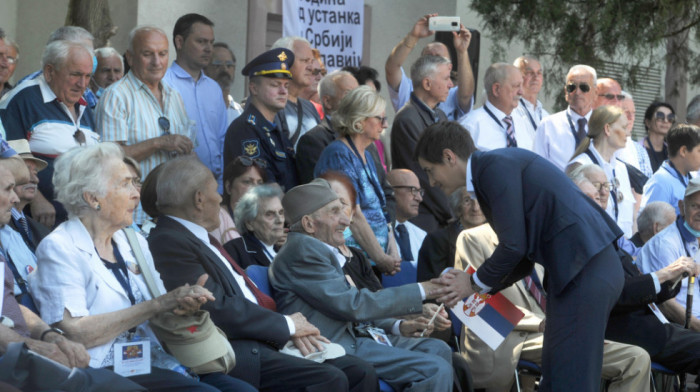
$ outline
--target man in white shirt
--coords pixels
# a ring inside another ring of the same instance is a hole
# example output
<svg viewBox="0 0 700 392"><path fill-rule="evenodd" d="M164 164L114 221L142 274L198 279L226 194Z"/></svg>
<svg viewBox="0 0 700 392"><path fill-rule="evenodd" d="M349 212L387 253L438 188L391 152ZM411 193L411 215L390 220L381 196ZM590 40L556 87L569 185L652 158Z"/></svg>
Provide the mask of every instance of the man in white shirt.
<svg viewBox="0 0 700 392"><path fill-rule="evenodd" d="M565 98L569 105L566 110L557 113L542 120L535 134L534 151L548 160L564 171L567 165L572 158L577 145L588 134L588 121L591 115L594 101L597 96L596 83L597 75L595 69L586 65L574 65L569 71L566 78L565 91Z"/></svg>
<svg viewBox="0 0 700 392"><path fill-rule="evenodd" d="M542 87L543 81L543 72L540 62L535 58L527 55L518 57L512 64L519 69L523 78L523 93L518 106L515 110L519 115L526 119L524 126L534 139L534 135L537 128L542 119L550 115L544 108L542 104L538 99L538 95Z"/></svg>
<svg viewBox="0 0 700 392"><path fill-rule="evenodd" d="M504 63L494 63L485 71L484 84L487 95L487 100L481 108L472 111L460 122L471 134L477 147L481 150L486 151L498 148L513 147L519 147L532 150L533 135L528 133L524 125L525 119L513 112L519 103L520 98L523 93L522 87L523 79L519 70L514 66Z"/></svg>
<svg viewBox="0 0 700 392"><path fill-rule="evenodd" d="M420 186L417 176L411 171L407 169L394 169L388 173L387 179L394 191L396 203L396 221L394 227L394 233L401 255L403 261L410 261L413 266L417 267L418 254L427 233L419 227L408 221L410 219L418 215L419 205L422 201L424 191Z"/></svg>

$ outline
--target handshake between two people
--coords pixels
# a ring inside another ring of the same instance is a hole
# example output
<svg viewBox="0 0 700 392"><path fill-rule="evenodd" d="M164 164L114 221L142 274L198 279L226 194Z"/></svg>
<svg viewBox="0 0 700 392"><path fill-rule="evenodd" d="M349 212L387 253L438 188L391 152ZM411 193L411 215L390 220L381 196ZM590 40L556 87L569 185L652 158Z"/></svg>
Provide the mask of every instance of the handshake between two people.
<svg viewBox="0 0 700 392"><path fill-rule="evenodd" d="M470 274L458 269L450 269L437 278L424 282L420 282L425 292L426 298L430 300L434 299L439 303L443 303L447 309L451 308L461 300L470 296L475 292L472 288L470 280Z"/></svg>

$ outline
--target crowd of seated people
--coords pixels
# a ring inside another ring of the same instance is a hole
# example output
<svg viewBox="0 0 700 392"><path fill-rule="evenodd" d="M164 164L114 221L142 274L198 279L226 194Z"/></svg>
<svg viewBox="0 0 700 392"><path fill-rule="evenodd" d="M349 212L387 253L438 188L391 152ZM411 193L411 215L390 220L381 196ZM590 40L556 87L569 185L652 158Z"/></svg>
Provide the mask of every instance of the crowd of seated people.
<svg viewBox="0 0 700 392"><path fill-rule="evenodd" d="M543 63L528 55L490 65L483 76L486 102L475 106L474 78L467 53L472 33L462 25L453 35L454 59L443 42L426 42L408 73L402 67L415 45L434 34L427 26L431 13L420 18L385 59L386 85L392 106L381 95L377 70L367 66L332 71L324 67L321 50L302 37L282 37L269 50L254 56L239 72L248 79L245 97L233 97L230 88L236 71L236 47L215 39L216 25L204 15L186 14L174 22L171 34L156 26L135 26L126 48L94 48L92 34L80 26L62 26L51 34L42 55L41 69L10 85L20 46L0 29L0 269L5 272L0 324L0 356L16 342L55 362L50 381L68 387L77 377L94 381L94 390L135 391L376 391L390 389L397 391L509 391L519 359L547 365L546 334L565 333L546 327L547 290L552 283L539 264L501 292L526 315L495 351L468 327L456 331L444 297L458 293L449 283L449 269L477 269L493 257L502 257L503 225L496 225L482 193L469 182L446 195L436 175L420 165L414 150L426 128L441 124L464 131L480 151L513 148L559 173L565 172L597 211L620 230L614 242L626 280L609 318L602 354L602 378L610 391L647 391L653 361L677 373L700 373L700 304L696 300L686 317L688 290L700 297L700 290L684 277L700 272L695 259L700 243L700 97L690 102L686 123L679 123L672 105L655 101L644 113L646 136L638 142L631 140L634 100L614 79L600 78L590 65L572 65L564 79L566 108L550 115L538 98L543 82ZM228 339L237 357L232 371L195 374L155 335L150 319L164 315L183 318L204 310ZM150 369L145 375L117 375L115 343L147 338L151 354ZM0 388L30 388L1 371ZM265 269L270 281L255 281L249 267ZM390 145L381 144L380 135L391 127ZM152 276L161 295L153 295L146 275ZM137 242L128 239L125 227L135 230ZM452 166L454 157L445 151L444 164ZM177 53L168 53L171 39Z"/></svg>

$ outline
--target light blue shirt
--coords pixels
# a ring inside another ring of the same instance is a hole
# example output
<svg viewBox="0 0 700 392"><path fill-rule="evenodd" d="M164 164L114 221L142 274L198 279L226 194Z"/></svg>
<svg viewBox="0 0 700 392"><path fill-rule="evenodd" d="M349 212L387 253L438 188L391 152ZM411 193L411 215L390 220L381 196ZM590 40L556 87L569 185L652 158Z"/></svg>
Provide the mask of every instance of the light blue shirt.
<svg viewBox="0 0 700 392"><path fill-rule="evenodd" d="M680 212L678 204L678 200L683 200L686 188L690 178L689 174L682 178L676 170L670 165L668 160L663 162L661 166L647 182L643 189L643 195L640 208L640 212L649 203L656 201L661 201L666 202L675 208L677 216Z"/></svg>
<svg viewBox="0 0 700 392"><path fill-rule="evenodd" d="M394 90L391 86L388 86L389 95L393 106L396 112L404 106L409 101L411 93L413 92L413 84L410 78L405 73L402 66L401 68L401 81L399 85L398 90ZM459 106L458 86L455 86L450 89L448 97L445 101L438 104L437 108L442 110L450 121L459 121L473 106L473 96L470 102L470 108L466 111L462 110Z"/></svg>
<svg viewBox="0 0 700 392"><path fill-rule="evenodd" d="M10 257L22 279L26 281L29 274L37 268L36 255L28 248L20 234L9 225L5 225L0 228L0 242L2 245L2 251L4 255ZM16 279L14 281L14 295L18 295L22 293Z"/></svg>
<svg viewBox="0 0 700 392"><path fill-rule="evenodd" d="M698 240L684 228L682 218L679 217L677 221L670 225L650 239L642 248L635 262L643 273L649 273L657 271L669 265L682 256L690 255L696 263L700 261L698 253ZM681 288L675 299L681 305L685 307L687 296L687 285L688 279L682 279L681 283ZM700 301L695 300L693 304L692 314L696 317L700 316ZM695 298L700 298L700 292L697 281L693 288ZM679 220L682 232L678 230Z"/></svg>
<svg viewBox="0 0 700 392"><path fill-rule="evenodd" d="M174 61L166 73L163 80L180 93L189 119L196 128L195 152L198 157L213 173L217 180L219 193L223 193L223 146L228 125L226 105L222 99L222 91L218 83L201 72L197 81Z"/></svg>

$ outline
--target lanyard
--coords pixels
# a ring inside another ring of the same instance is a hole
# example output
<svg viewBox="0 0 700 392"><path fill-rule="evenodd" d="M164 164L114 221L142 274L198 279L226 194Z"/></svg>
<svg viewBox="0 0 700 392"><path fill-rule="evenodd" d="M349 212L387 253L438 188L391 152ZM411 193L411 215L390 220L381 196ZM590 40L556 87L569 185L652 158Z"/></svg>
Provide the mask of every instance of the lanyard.
<svg viewBox="0 0 700 392"><path fill-rule="evenodd" d="M695 258L691 256L686 244L686 242L683 238L683 236L681 233L685 230L687 231L683 226L681 223L682 218L681 220L680 218L676 220L676 222L677 228L681 237L681 242L683 243L683 247L687 257L688 257L692 259Z"/></svg>
<svg viewBox="0 0 700 392"><path fill-rule="evenodd" d="M263 252L269 260L271 263L274 259L274 258L267 248L255 235L251 233L251 237L253 242L254 242L261 248Z"/></svg>
<svg viewBox="0 0 700 392"><path fill-rule="evenodd" d="M363 158L360 154L354 143L349 136L346 136L346 139L351 148L353 152L357 157L362 165L363 169L379 200L386 222L388 223L391 221L389 217L388 213L386 209L386 201L385 197L376 177L368 168L368 164L364 162Z"/></svg>
<svg viewBox="0 0 700 392"><path fill-rule="evenodd" d="M689 175L685 176L681 175L682 174L678 171L670 160L667 160L668 165L674 170L677 176L677 178L685 188L689 185L688 184L686 180L689 178ZM664 166L664 169L670 173L671 175L675 174L670 170Z"/></svg>
<svg viewBox="0 0 700 392"><path fill-rule="evenodd" d="M617 222L619 214L619 210L617 196L618 189L614 186L614 182L611 182L610 194L613 202L615 219ZM601 167L600 163L591 150L587 149L585 153L595 164ZM616 175L614 167L612 170L613 180L616 180Z"/></svg>
<svg viewBox="0 0 700 392"><path fill-rule="evenodd" d="M529 110L528 110L524 100L522 99L524 98L520 98L520 102L522 103L523 107L523 108L527 114L528 117L532 125L535 130L537 129L537 126Z"/></svg>
<svg viewBox="0 0 700 392"><path fill-rule="evenodd" d="M112 263L106 260L101 258L106 268L110 270L115 276L118 281L126 293L132 305L135 305L136 301L130 284L127 267L125 262L120 253L116 244L112 240L113 252L114 256L117 261L116 263Z"/></svg>
<svg viewBox="0 0 700 392"><path fill-rule="evenodd" d="M577 144L581 142L582 141L578 140L578 134L571 117L567 110L566 114L570 128L571 131Z"/></svg>
<svg viewBox="0 0 700 392"><path fill-rule="evenodd" d="M484 106L483 106L485 110L489 115L499 126L499 127L503 128L507 130L508 129L504 128L502 124L497 118L490 110L485 104Z"/></svg>

